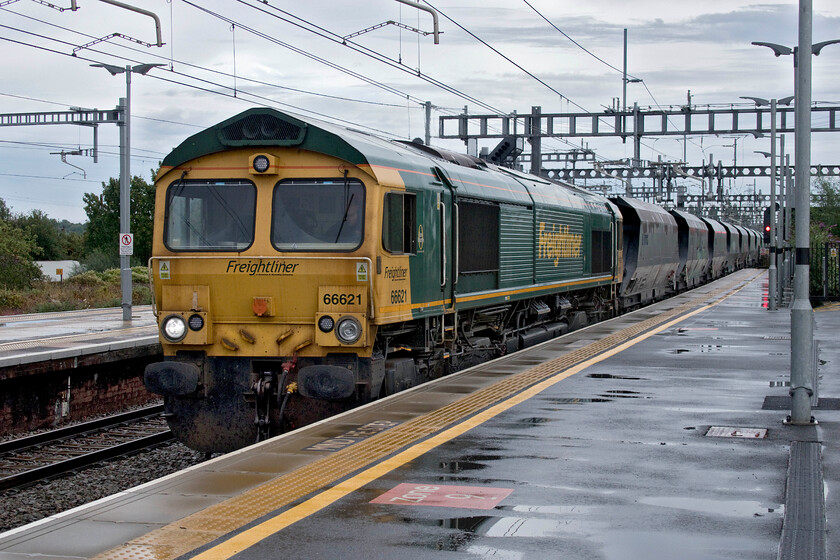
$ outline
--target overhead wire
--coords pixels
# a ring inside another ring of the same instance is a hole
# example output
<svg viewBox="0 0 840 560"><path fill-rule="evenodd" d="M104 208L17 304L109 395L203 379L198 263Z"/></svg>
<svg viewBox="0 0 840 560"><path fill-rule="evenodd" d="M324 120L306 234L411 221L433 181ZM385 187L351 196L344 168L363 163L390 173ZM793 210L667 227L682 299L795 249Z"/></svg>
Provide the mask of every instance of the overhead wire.
<svg viewBox="0 0 840 560"><path fill-rule="evenodd" d="M249 97L260 100L261 104L267 106L271 105L289 107L297 111L312 114L319 117L365 129L391 137L397 137L398 135L362 124L350 121L287 103L281 102L271 98L240 90L238 91L245 94ZM37 45L28 43L5 37L0 37L0 39L60 55L95 63L100 63L100 61L75 54L71 54ZM237 96L213 89L174 80L163 78L159 73L147 74L147 77L160 80L210 93L236 98ZM0 26L15 31L69 46L76 46L72 43L29 31L0 24ZM220 88L233 91L233 89L229 86L177 71L171 69L170 72L193 80ZM90 48L90 51L103 55L117 57L137 64L138 60ZM219 72L184 63L185 65L212 72ZM265 85L274 86L274 84L252 80L248 80ZM139 52L138 49L128 46L123 47L129 50ZM63 28L68 31L84 35L83 33ZM394 107L404 107L395 103ZM156 58L162 58L158 55L152 55Z"/></svg>
<svg viewBox="0 0 840 560"><path fill-rule="evenodd" d="M550 89L557 94L562 98L566 99L573 104L582 109L584 108L577 104L572 101L566 96L550 86L523 68L512 60L468 30L463 26L459 24L450 18L445 14L441 14L456 25L472 36L477 40L513 64L522 70L527 74L541 83ZM262 99L269 102L292 107L298 110L306 112L313 113L328 119L334 120L338 120L344 122L348 122L336 118L329 115L325 115L320 113L313 112L302 108L291 105L278 102L269 98L268 98L254 94L248 94L248 95L258 99ZM201 90L217 94L227 95L221 92L196 86L192 84L188 84L174 80L170 80L162 77L157 74L151 75L151 77L165 81ZM207 10L188 1L184 0L185 3L198 9L206 12L209 14L219 18L230 23L230 25L242 25L241 23L237 23L231 19L211 11ZM230 87L207 80L203 80L191 75L173 71L175 74L194 80L209 84L218 87L226 89L231 89ZM254 33L258 36L276 43L280 44L285 47L294 49L295 48L282 42L278 42L269 36L258 31L254 29L249 29L249 31ZM282 86L278 86L275 84L270 84L265 82L261 82L257 80L248 80L254 83L258 83L263 85L267 85L284 89L289 89L298 92L316 95L320 95L313 92L308 92L304 90L296 90L293 88L289 88ZM332 37L326 37L335 42L340 36L314 24L307 22L307 24L313 27L322 31L324 35L332 35ZM504 114L504 113L468 95L468 100L475 102L481 106L483 106L500 114ZM180 63L190 67L210 72L214 72L221 75L230 76L229 74L222 72L193 65L186 63ZM268 6L284 14L302 21L301 19L286 11L273 6ZM461 95L463 99L464 94L457 89L445 87L445 89L451 93L455 93ZM245 5L261 11L266 12L260 7L256 7L248 3L243 0L237 0L241 3ZM359 45L355 45L351 47L354 50L359 51L359 49L369 51L372 53L376 52L366 48ZM386 63L394 62L380 54L381 53L376 53L376 55L368 54L379 60L381 59L377 57L384 57L384 61L388 62ZM319 94L325 97L333 97L344 100L351 101L361 101L346 98L339 96L331 96L327 94ZM392 92L401 95L405 95L405 98L411 100L411 96L402 92L397 93L399 90ZM569 141L565 139L559 139L563 142L576 148L577 148L577 145L573 144ZM383 131L378 130L376 131L387 135L391 135L393 134ZM111 56L117 56L110 53L103 53L100 51L95 51ZM374 102L369 102L371 103L379 105L379 104L389 106L391 105ZM416 98L413 101L417 103L422 103L422 101ZM304 26L294 23L299 27L309 30ZM423 77L422 73L418 70L417 74L422 78ZM233 90L234 92L233 96L236 97L236 89L234 86ZM329 64L329 61L325 61L324 62L322 58L319 62L323 62ZM286 19L281 17L279 19L286 21L290 21ZM346 45L347 41L344 41L342 37L342 43ZM356 126L364 126L354 123L350 123ZM437 9L428 2L425 2L434 8L432 9ZM41 48L36 45L28 45L38 48ZM428 77L433 81L430 83L434 83L435 79ZM372 85L376 85L369 81L365 80ZM67 30L76 33L80 33L72 30ZM49 37L40 36L40 37L49 39ZM58 54L67 54L65 53L61 53L57 51L52 52L58 52ZM311 53L307 53L304 55L311 55ZM264 4L269 5L265 1ZM305 54L304 50L301 54ZM29 17L28 15L23 17ZM131 50L137 50L136 48ZM362 76L360 79L364 79ZM431 81L428 78L427 81ZM365 100L360 102L366 102ZM394 104L393 106L399 106ZM376 130L375 128L370 130ZM545 19L544 16L540 15ZM558 29L558 31L563 32ZM645 86L647 90L647 86L645 85ZM654 97L651 95L652 99Z"/></svg>
<svg viewBox="0 0 840 560"><path fill-rule="evenodd" d="M522 1L541 18L552 27L576 46L589 55L610 68L623 74L623 70L617 68L592 52L570 36L551 21L536 8L527 0ZM641 79L631 75L628 74L633 79Z"/></svg>
<svg viewBox="0 0 840 560"><path fill-rule="evenodd" d="M267 40L280 44L285 47L290 48L294 51L314 59L318 61L334 67L337 66L332 63L296 47L287 44L281 41L278 41L272 37L242 24L232 19L202 7L196 5L188 0L183 0L186 4L196 8L225 22L232 26L237 25L241 27L246 27L251 32ZM268 5L273 8L278 12L288 17L297 20L297 22L293 21L275 14L269 14L281 20L294 25L298 27L318 34L335 42L340 36L320 26L306 22L297 16L285 10ZM179 74L194 80L201 81L215 85L215 86L225 88L230 90L231 88L227 86L206 80L202 80L198 77L176 72L174 73ZM78 33L84 36L85 34L46 22L41 21L36 18L31 18L31 16L23 16L50 25L54 25L54 26L71 32ZM367 51L369 56L371 56L375 53L375 58L381 57L385 56L361 46L359 47ZM341 119L319 113L314 113L320 116L326 118L343 122L348 122ZM215 93L220 93L208 89L195 86L191 84L180 84L185 85L204 91ZM255 8L264 13L268 13L260 7L255 7L242 0L237 0L243 4ZM292 105L280 103L281 105L290 106L295 109L309 112L308 110ZM228 76L230 76L229 74L199 67L197 68L206 70ZM396 89L395 93L401 96L405 95L409 99L412 97ZM488 106L485 106L498 113L505 114L499 110ZM268 84L255 80L251 81L265 85L274 85L272 84ZM381 130L370 129L385 134L392 134ZM153 75L157 79L162 79L167 81L158 74ZM572 145L568 140L562 139L560 140L567 144ZM416 98L413 100L419 104L424 102ZM475 98L468 97L468 100L479 102ZM359 76L354 71L348 71L352 74ZM371 128L353 123L356 126L361 126L365 128ZM385 58L385 62L391 62L386 56ZM257 98L261 98L265 100L269 100L260 96L256 96ZM138 51L135 47L129 50ZM96 52L101 52L94 49L90 49ZM307 25L304 25L298 22L302 22L303 22ZM457 92L463 96L463 92ZM313 27L316 31L308 28ZM234 98L236 91L234 87ZM343 38L341 38L343 43L345 42ZM174 83L182 83L180 82L174 81ZM189 66L195 67L193 64ZM109 53L101 53L104 54L111 54ZM360 78L364 80L364 77ZM486 105L480 102L482 105ZM44 38L46 37L40 36ZM437 80L431 79L435 81Z"/></svg>
<svg viewBox="0 0 840 560"><path fill-rule="evenodd" d="M653 95L644 79L635 76L631 74L625 74L625 71L616 67L595 54L574 39L550 20L527 0L522 1L542 19L577 47L606 66L613 70L622 74L623 79L627 78L639 81L643 86L653 101L655 106L662 109L662 107ZM656 149L651 145L643 144L649 149L654 152L658 153L662 155L667 155L666 153ZM691 141L696 145L696 142Z"/></svg>
<svg viewBox="0 0 840 560"><path fill-rule="evenodd" d="M351 102L391 107L403 107L402 104L391 104L382 102L359 99L305 90L258 80L251 78L244 78L238 75L238 78L243 79L252 83L314 96ZM97 39L94 36L25 14L18 13L6 8L0 8L5 11L33 21L90 39ZM176 62L181 65L227 77L234 78L235 75L222 71L189 63L185 61L174 60L171 55L168 59L160 55L152 55L157 58L170 61L170 66ZM119 45L122 47L135 52L146 52L130 45ZM404 98L405 93L397 90L391 92ZM21 29L4 26L10 29L20 32L29 33ZM88 49L105 54L110 54L92 49ZM70 43L65 43L69 46L77 46Z"/></svg>
<svg viewBox="0 0 840 560"><path fill-rule="evenodd" d="M561 99L565 99L580 109L585 110L584 108L534 74L488 43L471 31L440 10L427 0L422 1L473 38L500 56L536 81L544 86L554 93L558 95Z"/></svg>
<svg viewBox="0 0 840 560"><path fill-rule="evenodd" d="M385 55L315 24L310 23L287 11L270 4L265 0L260 0L261 4L257 7L244 0L237 0L237 2L275 18L286 22L306 31L320 36L328 40L341 45L380 62L400 71L419 78L448 92L494 113L505 114L505 112L458 89L418 70L411 69L399 62ZM182 1L199 9L205 10L187 0ZM263 6L267 6L278 13L268 12ZM424 104L425 101L417 99L418 104ZM283 18L280 14L287 16Z"/></svg>

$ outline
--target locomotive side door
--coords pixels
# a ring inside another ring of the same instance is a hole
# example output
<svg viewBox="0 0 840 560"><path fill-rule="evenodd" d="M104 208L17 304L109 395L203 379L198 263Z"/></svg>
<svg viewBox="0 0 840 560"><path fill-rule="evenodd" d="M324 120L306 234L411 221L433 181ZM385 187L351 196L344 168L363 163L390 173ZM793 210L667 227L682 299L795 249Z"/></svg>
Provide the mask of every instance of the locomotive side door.
<svg viewBox="0 0 840 560"><path fill-rule="evenodd" d="M442 315L453 306L452 295L454 290L452 278L453 264L453 201L450 187L441 178L443 173L432 167L430 180L422 185L416 185L416 217L415 230L416 250L409 260L411 285L410 292L410 302L413 315L429 317Z"/></svg>
<svg viewBox="0 0 840 560"><path fill-rule="evenodd" d="M444 187L438 194L437 207L439 220L440 242L440 261L439 265L441 294L443 302L444 312L455 308L455 290L457 282L458 258L458 208L455 188L448 174L439 167L435 167L435 174Z"/></svg>

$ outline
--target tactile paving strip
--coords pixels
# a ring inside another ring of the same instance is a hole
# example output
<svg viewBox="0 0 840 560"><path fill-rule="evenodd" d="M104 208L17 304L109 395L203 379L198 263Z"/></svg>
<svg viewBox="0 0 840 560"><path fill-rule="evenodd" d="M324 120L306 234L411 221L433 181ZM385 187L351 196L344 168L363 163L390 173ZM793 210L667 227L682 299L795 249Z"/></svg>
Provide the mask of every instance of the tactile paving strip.
<svg viewBox="0 0 840 560"><path fill-rule="evenodd" d="M718 301L728 297L735 288L751 281L751 277L729 283L714 291L701 294L685 303L606 337L598 341L499 381L447 405L274 479L231 499L191 515L95 557L94 560L172 560L210 542L223 535L239 530L246 524L286 506L321 489L336 485L339 481L411 444L423 439L588 359L596 356L711 301Z"/></svg>
<svg viewBox="0 0 840 560"><path fill-rule="evenodd" d="M791 443L785 504L785 514L778 556L779 560L826 560L825 496L820 453L820 443L795 441Z"/></svg>

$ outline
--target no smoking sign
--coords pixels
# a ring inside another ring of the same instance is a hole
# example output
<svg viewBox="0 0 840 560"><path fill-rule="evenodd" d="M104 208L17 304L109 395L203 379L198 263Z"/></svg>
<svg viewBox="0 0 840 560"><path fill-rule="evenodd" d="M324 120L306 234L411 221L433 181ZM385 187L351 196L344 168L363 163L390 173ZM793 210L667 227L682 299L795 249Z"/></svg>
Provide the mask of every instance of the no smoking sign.
<svg viewBox="0 0 840 560"><path fill-rule="evenodd" d="M129 256L133 255L133 233L119 233L119 256Z"/></svg>

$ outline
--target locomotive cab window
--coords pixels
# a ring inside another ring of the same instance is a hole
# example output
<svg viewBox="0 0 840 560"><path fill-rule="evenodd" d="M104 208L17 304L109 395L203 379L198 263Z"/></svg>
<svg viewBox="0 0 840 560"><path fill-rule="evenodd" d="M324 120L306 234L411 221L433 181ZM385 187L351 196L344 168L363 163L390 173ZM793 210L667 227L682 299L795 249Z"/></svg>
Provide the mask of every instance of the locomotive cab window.
<svg viewBox="0 0 840 560"><path fill-rule="evenodd" d="M385 194L382 230L382 241L384 249L393 254L416 254L416 245L414 233L416 229L415 195L401 192L389 192Z"/></svg>
<svg viewBox="0 0 840 560"><path fill-rule="evenodd" d="M359 180L338 178L331 180L297 179L280 181L275 187L273 196L271 237L274 247L281 251L353 251L362 244L364 229L365 187Z"/></svg>
<svg viewBox="0 0 840 560"><path fill-rule="evenodd" d="M249 181L179 180L169 186L166 198L164 241L167 248L173 251L241 251L253 244L256 204L256 187Z"/></svg>

